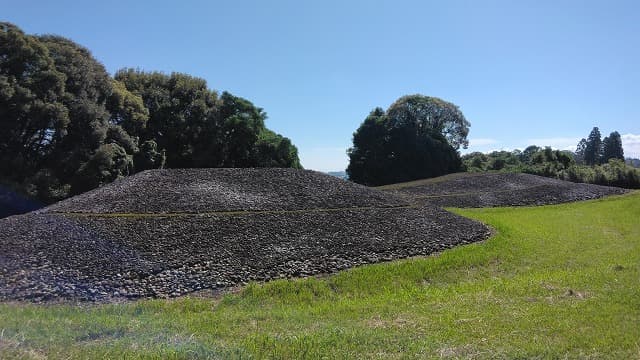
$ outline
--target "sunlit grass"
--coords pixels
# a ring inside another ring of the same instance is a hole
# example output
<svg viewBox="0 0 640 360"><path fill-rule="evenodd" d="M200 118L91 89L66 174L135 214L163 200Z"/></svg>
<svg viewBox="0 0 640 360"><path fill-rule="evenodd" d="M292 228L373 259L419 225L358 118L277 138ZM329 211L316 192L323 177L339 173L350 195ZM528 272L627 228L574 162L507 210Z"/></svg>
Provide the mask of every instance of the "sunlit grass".
<svg viewBox="0 0 640 360"><path fill-rule="evenodd" d="M579 358L640 358L640 192L629 195L594 201L533 208L506 208L459 210L455 212L487 223L497 231L489 241L453 249L434 256L360 267L327 277L276 281L265 284L251 284L238 293L216 299L186 298L171 300L151 300L120 304L88 306L0 304L0 358L312 358Z"/></svg>

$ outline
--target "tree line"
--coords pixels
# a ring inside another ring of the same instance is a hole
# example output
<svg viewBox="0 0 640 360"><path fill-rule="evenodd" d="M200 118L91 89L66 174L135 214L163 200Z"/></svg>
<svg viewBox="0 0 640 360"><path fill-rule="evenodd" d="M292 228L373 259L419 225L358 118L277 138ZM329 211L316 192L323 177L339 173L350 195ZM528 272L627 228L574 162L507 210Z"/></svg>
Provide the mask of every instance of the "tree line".
<svg viewBox="0 0 640 360"><path fill-rule="evenodd" d="M576 152L555 150L549 147L529 146L523 150L505 151L495 151L488 154L476 152L462 156L463 165L466 170L471 172L490 171L522 172L575 182L632 188L640 188L640 170L625 163L621 137L616 130L602 140L599 128L595 127L586 139L581 139L576 148Z"/></svg>
<svg viewBox="0 0 640 360"><path fill-rule="evenodd" d="M147 72L135 69L122 69L111 77L102 64L93 57L89 50L68 39L53 35L28 35L15 25L4 22L0 24L0 182L47 203L53 202L146 169L200 167L301 167L296 147L289 140L265 127L266 112L249 101L226 92L218 93L209 89L205 80L182 73Z"/></svg>

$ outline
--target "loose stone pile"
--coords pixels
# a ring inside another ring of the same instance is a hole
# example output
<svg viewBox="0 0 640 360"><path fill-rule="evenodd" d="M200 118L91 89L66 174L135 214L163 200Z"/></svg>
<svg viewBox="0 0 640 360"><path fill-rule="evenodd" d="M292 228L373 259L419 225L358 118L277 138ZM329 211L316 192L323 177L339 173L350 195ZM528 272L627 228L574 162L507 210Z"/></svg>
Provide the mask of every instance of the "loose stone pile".
<svg viewBox="0 0 640 360"><path fill-rule="evenodd" d="M407 201L446 207L480 207L545 205L600 198L605 196L622 194L629 191L625 189L589 184L576 183L522 173L501 173L477 174L461 173L433 179L402 184L398 184L379 188L395 194L406 196Z"/></svg>
<svg viewBox="0 0 640 360"><path fill-rule="evenodd" d="M482 240L490 235L485 225L451 214L434 206L414 206L401 196L364 187L316 172L285 169L192 169L148 171L54 205L37 212L0 220L0 299L41 301L56 300L75 300L104 301L127 298L176 296L199 290L220 288L251 281L334 272L362 264L428 254L461 244Z"/></svg>

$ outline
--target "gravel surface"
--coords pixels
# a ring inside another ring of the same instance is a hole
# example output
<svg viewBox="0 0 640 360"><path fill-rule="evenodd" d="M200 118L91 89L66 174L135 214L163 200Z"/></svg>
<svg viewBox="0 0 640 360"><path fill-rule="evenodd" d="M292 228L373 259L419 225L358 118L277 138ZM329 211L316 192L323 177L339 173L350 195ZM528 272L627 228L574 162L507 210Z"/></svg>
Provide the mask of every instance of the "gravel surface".
<svg viewBox="0 0 640 360"><path fill-rule="evenodd" d="M59 301L109 301L150 297L172 297L194 292L222 289L252 281L330 273L363 264L429 254L458 245L486 239L491 233L486 226L443 210L437 206L465 207L551 204L625 193L623 189L572 183L525 174L464 174L384 187L385 191L368 188L316 172L287 169L186 169L147 171L31 213L0 219L0 300Z"/></svg>
<svg viewBox="0 0 640 360"><path fill-rule="evenodd" d="M545 205L599 198L610 195L625 194L628 190L620 188L570 182L528 174L516 173L491 173L489 174L463 174L403 184L398 184L380 188L391 193L406 196L408 201L445 207L483 207Z"/></svg>
<svg viewBox="0 0 640 360"><path fill-rule="evenodd" d="M181 169L149 170L60 202L43 209L42 212L123 213L166 213L179 212L194 213L228 211L282 210L361 207L383 207L407 205L406 200L392 194L377 191L366 187L315 171L275 168L246 169L230 168L217 168L215 169Z"/></svg>
<svg viewBox="0 0 640 360"><path fill-rule="evenodd" d="M121 298L160 297L178 296L195 291L232 286L250 281L328 273L364 264L428 254L458 245L486 239L490 232L484 225L452 214L434 207L404 208L256 213L229 215L188 215L161 217L115 217L48 214L28 214L0 220L0 234L2 253L0 260L0 299L41 301L58 300L110 301Z"/></svg>

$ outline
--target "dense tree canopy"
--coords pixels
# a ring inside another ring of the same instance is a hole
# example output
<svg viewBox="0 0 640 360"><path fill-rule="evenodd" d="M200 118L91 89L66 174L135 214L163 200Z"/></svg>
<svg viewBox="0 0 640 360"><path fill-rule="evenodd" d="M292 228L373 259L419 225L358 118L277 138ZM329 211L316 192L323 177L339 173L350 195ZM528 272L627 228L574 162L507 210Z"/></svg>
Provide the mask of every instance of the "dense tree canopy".
<svg viewBox="0 0 640 360"><path fill-rule="evenodd" d="M128 69L120 70L112 78L102 64L93 57L89 50L68 39L53 35L29 36L12 24L0 22L0 183L5 183L45 202L50 202L91 189L137 171L165 167L300 167L297 150L290 140L267 129L265 125L266 113L247 100L225 92L221 95L209 89L205 80L181 73L166 74Z"/></svg>
<svg viewBox="0 0 640 360"><path fill-rule="evenodd" d="M440 99L418 95L401 97L386 111L380 108L373 110L353 135L353 146L348 151L350 161L347 172L352 181L368 185L380 185L436 176L460 170L461 162L457 149L461 146L466 147L469 124L457 107Z"/></svg>
<svg viewBox="0 0 640 360"><path fill-rule="evenodd" d="M601 134L598 127L594 127L590 133L587 139L585 144L584 155L584 161L586 165L596 165L601 163L602 145Z"/></svg>
<svg viewBox="0 0 640 360"><path fill-rule="evenodd" d="M532 144L524 150L504 151L496 151L486 154L476 152L464 155L462 158L464 166L469 172L488 171L522 172L576 182L590 183L631 188L640 188L640 170L633 168L631 159L627 159L629 166L623 160L623 154L622 145L619 133L614 131L601 142L602 146L597 145L600 133L598 128L594 128L589 136L590 140L582 138L578 144L575 152L555 150L549 147L542 148ZM585 165L585 154L592 149L601 149L590 156L598 162L590 165Z"/></svg>
<svg viewBox="0 0 640 360"><path fill-rule="evenodd" d="M24 34L21 30L12 24L0 23L0 177L4 182L20 184L35 176L38 171L44 167L52 154L65 137L69 123L69 110L65 105L65 74L57 70L46 46L35 38Z"/></svg>
<svg viewBox="0 0 640 360"><path fill-rule="evenodd" d="M620 134L616 131L614 131L607 137L603 141L603 150L602 161L603 163L607 162L611 159L615 159L624 160L624 155L621 138Z"/></svg>
<svg viewBox="0 0 640 360"><path fill-rule="evenodd" d="M417 131L422 131L441 134L455 150L468 147L468 136L470 124L456 105L435 97L431 97L420 95L411 95L402 97L392 104L387 111L388 118L396 127L412 126Z"/></svg>

